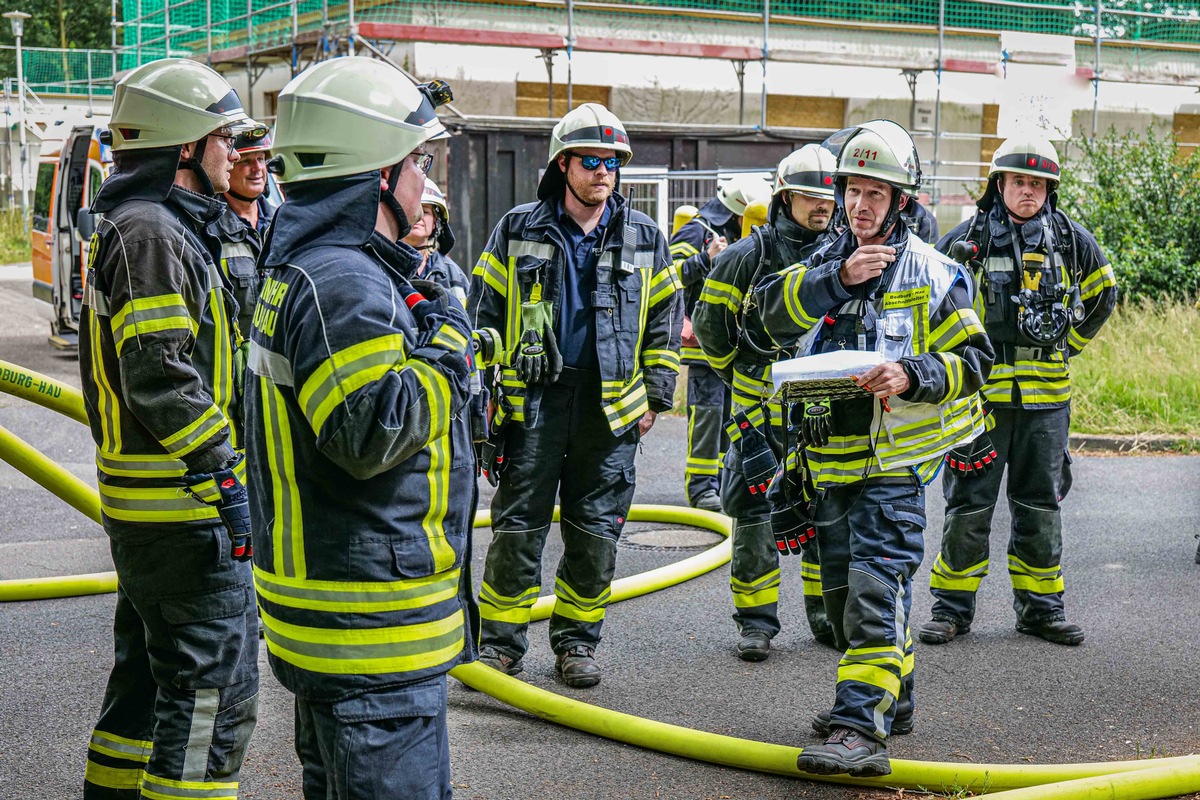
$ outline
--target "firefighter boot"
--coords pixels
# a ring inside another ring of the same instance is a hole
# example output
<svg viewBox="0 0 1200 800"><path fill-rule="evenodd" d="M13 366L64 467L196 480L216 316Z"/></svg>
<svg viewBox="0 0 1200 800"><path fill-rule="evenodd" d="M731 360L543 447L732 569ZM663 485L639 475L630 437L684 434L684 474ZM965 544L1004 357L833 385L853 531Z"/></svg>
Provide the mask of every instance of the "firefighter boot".
<svg viewBox="0 0 1200 800"><path fill-rule="evenodd" d="M523 671L523 662L521 658L513 658L501 652L493 646L485 645L480 648L477 660L482 664L510 676L518 674Z"/></svg>
<svg viewBox="0 0 1200 800"><path fill-rule="evenodd" d="M1034 624L1018 622L1015 628L1018 632L1029 635L1036 636L1052 643L1069 646L1077 646L1084 641L1085 635L1080 626L1068 622L1064 619L1056 619Z"/></svg>
<svg viewBox="0 0 1200 800"><path fill-rule="evenodd" d="M556 671L565 683L572 688L587 688L597 685L601 682L601 671L594 657L594 648L587 645L577 644L556 655Z"/></svg>
<svg viewBox="0 0 1200 800"><path fill-rule="evenodd" d="M853 729L836 726L823 744L804 748L797 759L797 767L800 771L820 775L848 774L852 777L877 777L891 774L891 769L886 747L881 741Z"/></svg>
<svg viewBox="0 0 1200 800"><path fill-rule="evenodd" d="M948 643L960 635L969 633L971 627L969 623L956 622L951 620L936 618L922 625L918 635L921 642L932 645L936 645Z"/></svg>
<svg viewBox="0 0 1200 800"><path fill-rule="evenodd" d="M742 632L740 641L737 646L737 652L740 659L750 662L760 662L767 659L770 651L771 637L763 631L749 630Z"/></svg>

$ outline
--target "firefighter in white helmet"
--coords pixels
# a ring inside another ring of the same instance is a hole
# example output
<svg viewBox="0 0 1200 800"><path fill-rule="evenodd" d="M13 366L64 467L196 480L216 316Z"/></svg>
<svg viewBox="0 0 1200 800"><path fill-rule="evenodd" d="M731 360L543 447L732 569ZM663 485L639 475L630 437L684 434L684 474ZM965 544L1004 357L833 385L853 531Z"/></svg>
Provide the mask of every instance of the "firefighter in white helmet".
<svg viewBox="0 0 1200 800"><path fill-rule="evenodd" d="M558 496L561 502L560 528L565 550L555 580L556 605L548 627L558 675L571 688L598 685L602 673L595 657L615 566L617 542L631 504L635 481L634 457L640 440L650 429L658 413L670 409L679 363L679 295L662 233L648 216L632 209L617 191L620 171L633 155L623 123L602 105L587 103L567 113L555 126L537 202L512 208L496 226L473 272L469 302L477 327L501 330L506 357L499 375L492 437L482 450L481 467L498 489L492 501L493 541L488 551L479 602L482 622L480 661L510 675L521 671L528 644L527 630L542 574L542 552Z"/></svg>
<svg viewBox="0 0 1200 800"><path fill-rule="evenodd" d="M778 164L768 222L718 254L702 287L693 317L694 330L709 364L731 391L733 417L725 427L730 443L723 465L720 497L724 512L734 519L730 580L739 635L737 654L745 661L761 661L769 656L771 639L780 631L778 605L780 581L779 556L803 552L801 569L807 619L816 640L831 646L835 644L821 594L819 557L815 537L795 536L790 506L774 520L787 522L772 536L773 520L767 490L785 446L778 432L783 413L778 401L772 402L771 364L789 354L775 347L763 331L748 325L741 306L759 281L794 264L807 262L819 247L831 239L829 227L834 207L833 175L836 163L832 154L820 144L809 144L788 155Z"/></svg>
<svg viewBox="0 0 1200 800"><path fill-rule="evenodd" d="M102 186L91 207L104 215L92 240L79 338L80 367L84 400L96 448L99 496L119 583L114 621L115 661L89 747L83 796L89 799L236 795L241 765L255 724L258 692L257 627L250 563L250 522L233 360L236 310L218 267L219 242L205 230L226 208L217 195L226 190L237 154L232 143L247 119L234 89L214 70L190 60L164 59L135 68L116 85L111 126L115 171Z"/></svg>
<svg viewBox="0 0 1200 800"><path fill-rule="evenodd" d="M450 224L450 213L446 197L434 181L426 177L422 198L422 214L420 220L414 221L410 233L403 240L421 253L422 261L417 274L422 278L436 283L448 291L465 309L469 280L463 270L448 254L455 244L455 237Z"/></svg>
<svg viewBox="0 0 1200 800"><path fill-rule="evenodd" d="M730 412L730 392L718 374L710 367L693 331L692 317L705 278L711 269L714 257L741 237L742 218L747 206L756 202L767 203L771 196L771 187L756 175L740 174L718 182L716 196L708 201L690 221L680 227L669 241L675 271L683 287L685 316L681 351L682 363L687 366L688 453L685 468L685 487L689 503L702 510L720 511L720 459L729 444L723 428Z"/></svg>
<svg viewBox="0 0 1200 800"><path fill-rule="evenodd" d="M980 286L984 325L996 352L996 363L983 390L990 431L972 444L949 453L944 481L946 512L941 550L931 571L932 617L918 632L922 643L944 644L969 631L974 618L976 594L987 571L992 516L1007 466L1007 499L1012 520L1007 549L1017 631L1070 647L1085 640L1081 626L1067 621L1063 599L1061 503L1071 485L1068 445L1071 383L1068 365L1096 335L1116 306L1117 288L1114 273L1092 234L1055 207L1061 165L1052 143L1035 136L1005 140L994 154L986 190L974 219L965 221L944 237L938 248L970 266Z"/></svg>
<svg viewBox="0 0 1200 800"><path fill-rule="evenodd" d="M474 658L474 619L469 556L475 482L468 415L471 333L465 312L443 288L415 276L421 255L402 240L420 214L425 177L433 159L425 143L446 135L435 108L450 95L444 83L416 85L386 61L349 56L320 62L296 76L280 93L273 163L288 196L274 217L262 261L266 274L251 335L247 425L251 473L258 486L250 498L256 537L255 571L272 672L295 697L295 733L305 798L443 798L451 796L446 721L446 672Z"/></svg>
<svg viewBox="0 0 1200 800"><path fill-rule="evenodd" d="M808 261L771 276L755 290L752 311L777 346L796 347L800 355L856 350L881 353L882 362L855 376L862 393L839 398L812 397L788 411L800 451L794 463L817 493L810 510L820 546L822 591L834 635L843 651L832 709L814 719L814 728L827 735L824 744L804 748L796 763L801 771L862 777L889 774L886 739L912 711L912 654L909 624L913 577L922 559L926 484L936 475L945 453L983 432L983 413L978 393L992 365L992 348L972 307L974 285L968 272L921 241L901 222L900 213L920 184L920 165L910 135L894 122L879 119L844 131L835 178L835 197L844 210L849 229Z"/></svg>

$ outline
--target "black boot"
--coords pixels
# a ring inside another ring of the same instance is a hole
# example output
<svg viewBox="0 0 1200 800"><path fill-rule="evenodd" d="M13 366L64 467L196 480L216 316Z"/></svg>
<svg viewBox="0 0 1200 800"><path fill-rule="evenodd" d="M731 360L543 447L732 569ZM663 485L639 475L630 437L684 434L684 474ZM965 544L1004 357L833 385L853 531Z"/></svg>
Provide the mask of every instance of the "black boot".
<svg viewBox="0 0 1200 800"><path fill-rule="evenodd" d="M820 775L848 774L853 777L877 777L891 774L891 769L886 747L883 743L856 730L838 726L834 728L824 744L804 748L797 759L797 768L803 772Z"/></svg>
<svg viewBox="0 0 1200 800"><path fill-rule="evenodd" d="M1053 643L1068 646L1075 646L1081 644L1086 636L1080 626L1068 622L1063 619L1056 619L1038 623L1016 623L1016 630L1021 633L1038 637Z"/></svg>

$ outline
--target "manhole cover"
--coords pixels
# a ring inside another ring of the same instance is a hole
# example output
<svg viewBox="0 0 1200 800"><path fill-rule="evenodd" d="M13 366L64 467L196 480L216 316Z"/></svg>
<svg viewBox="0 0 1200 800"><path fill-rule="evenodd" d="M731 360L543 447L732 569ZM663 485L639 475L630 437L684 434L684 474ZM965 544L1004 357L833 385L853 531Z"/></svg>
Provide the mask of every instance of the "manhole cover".
<svg viewBox="0 0 1200 800"><path fill-rule="evenodd" d="M698 528L656 528L627 531L620 540L621 546L635 549L656 550L699 550L706 549L721 542L723 537L717 533Z"/></svg>

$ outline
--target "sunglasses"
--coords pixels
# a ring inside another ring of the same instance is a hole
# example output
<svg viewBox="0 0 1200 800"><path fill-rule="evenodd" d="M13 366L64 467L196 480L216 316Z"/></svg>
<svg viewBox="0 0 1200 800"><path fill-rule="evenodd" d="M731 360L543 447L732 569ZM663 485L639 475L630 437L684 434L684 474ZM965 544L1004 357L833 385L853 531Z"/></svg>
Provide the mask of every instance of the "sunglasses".
<svg viewBox="0 0 1200 800"><path fill-rule="evenodd" d="M602 162L608 172L615 172L621 167L621 159L617 157L602 158L594 155L577 156L584 170L595 171Z"/></svg>
<svg viewBox="0 0 1200 800"><path fill-rule="evenodd" d="M434 158L433 154L429 153L412 154L413 164L417 170L423 174L427 174L432 166Z"/></svg>

